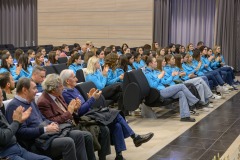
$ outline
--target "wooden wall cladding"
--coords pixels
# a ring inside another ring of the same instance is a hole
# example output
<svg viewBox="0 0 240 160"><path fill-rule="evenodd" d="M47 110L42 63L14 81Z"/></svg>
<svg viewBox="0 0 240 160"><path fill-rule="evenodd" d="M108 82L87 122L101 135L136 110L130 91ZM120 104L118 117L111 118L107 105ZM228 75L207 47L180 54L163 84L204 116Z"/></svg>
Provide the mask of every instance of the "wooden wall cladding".
<svg viewBox="0 0 240 160"><path fill-rule="evenodd" d="M151 44L152 40L153 16L153 0L89 0L85 1L81 0L38 0L38 44L40 45L47 44L60 45L64 43L69 44L78 43L83 44L88 40L92 41L95 46L99 47L103 45L108 46L112 44L116 45L120 45L123 43L128 43L130 47L140 46L147 43Z"/></svg>

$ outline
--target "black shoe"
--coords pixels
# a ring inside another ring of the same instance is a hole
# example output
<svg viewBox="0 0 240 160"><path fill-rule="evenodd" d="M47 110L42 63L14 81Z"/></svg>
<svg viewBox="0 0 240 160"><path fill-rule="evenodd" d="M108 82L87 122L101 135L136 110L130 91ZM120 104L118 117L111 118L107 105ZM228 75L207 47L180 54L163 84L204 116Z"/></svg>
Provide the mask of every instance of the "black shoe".
<svg viewBox="0 0 240 160"><path fill-rule="evenodd" d="M122 155L117 155L115 158L115 160L126 160L125 157L124 159Z"/></svg>
<svg viewBox="0 0 240 160"><path fill-rule="evenodd" d="M189 117L183 117L185 118L181 118L180 121L187 122L193 122L197 121L193 118Z"/></svg>
<svg viewBox="0 0 240 160"><path fill-rule="evenodd" d="M153 137L154 133L150 132L150 133L143 135L139 135L133 139L133 141L136 147L138 147L142 145L142 144L147 142Z"/></svg>

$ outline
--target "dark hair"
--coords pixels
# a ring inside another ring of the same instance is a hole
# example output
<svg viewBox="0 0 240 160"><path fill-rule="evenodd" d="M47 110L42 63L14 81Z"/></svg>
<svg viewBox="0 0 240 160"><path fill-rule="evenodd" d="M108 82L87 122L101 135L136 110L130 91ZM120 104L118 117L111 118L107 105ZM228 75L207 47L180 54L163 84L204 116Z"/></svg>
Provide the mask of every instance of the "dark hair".
<svg viewBox="0 0 240 160"><path fill-rule="evenodd" d="M57 46L53 47L52 51L57 51L57 50L61 51L61 47L60 46Z"/></svg>
<svg viewBox="0 0 240 160"><path fill-rule="evenodd" d="M203 41L199 41L197 44L197 46L204 45L204 42Z"/></svg>
<svg viewBox="0 0 240 160"><path fill-rule="evenodd" d="M30 49L27 51L28 56L32 54L34 52L36 52L34 50Z"/></svg>
<svg viewBox="0 0 240 160"><path fill-rule="evenodd" d="M157 69L161 71L163 70L162 61L165 60L163 56L160 56L156 58L157 64Z"/></svg>
<svg viewBox="0 0 240 160"><path fill-rule="evenodd" d="M62 44L61 48L62 50L62 52L65 48L65 47L69 46L66 44Z"/></svg>
<svg viewBox="0 0 240 160"><path fill-rule="evenodd" d="M10 72L3 72L5 73L0 73L0 86L3 90L6 86L7 84L8 83L10 82Z"/></svg>
<svg viewBox="0 0 240 160"><path fill-rule="evenodd" d="M150 63L154 60L152 59L156 57L154 57L145 55L141 57L143 58L142 59L145 61L146 65L150 65L148 64Z"/></svg>
<svg viewBox="0 0 240 160"><path fill-rule="evenodd" d="M165 55L165 59L166 63L169 63L167 62L171 60L170 59L174 56L170 54L166 54L168 55Z"/></svg>
<svg viewBox="0 0 240 160"><path fill-rule="evenodd" d="M168 46L168 48L171 48L176 45L174 43L170 43Z"/></svg>
<svg viewBox="0 0 240 160"><path fill-rule="evenodd" d="M155 51L157 50L157 47L156 49L155 44L158 44L158 42L154 41L152 44L152 50Z"/></svg>
<svg viewBox="0 0 240 160"><path fill-rule="evenodd" d="M124 54L122 55L120 55L119 60L119 62L117 68L119 68L123 69L124 72L127 72L128 70L128 59L126 55Z"/></svg>
<svg viewBox="0 0 240 160"><path fill-rule="evenodd" d="M125 54L128 60L128 65L129 65L133 68L131 69L135 69L136 68L132 65L134 64L129 63L129 61L133 56L134 58L134 55L130 53L127 53Z"/></svg>
<svg viewBox="0 0 240 160"><path fill-rule="evenodd" d="M27 68L29 64L28 62L29 58L28 60L28 55L26 54L22 54L19 58L18 62L18 66L20 63L22 65L22 69L24 69L27 73L28 71L28 69Z"/></svg>
<svg viewBox="0 0 240 160"><path fill-rule="evenodd" d="M150 56L151 52L150 54L150 50L144 50L143 55L145 55Z"/></svg>
<svg viewBox="0 0 240 160"><path fill-rule="evenodd" d="M103 50L101 49L98 49L96 52L96 54L98 57Z"/></svg>
<svg viewBox="0 0 240 160"><path fill-rule="evenodd" d="M106 47L107 46L101 46L100 49L104 51Z"/></svg>
<svg viewBox="0 0 240 160"><path fill-rule="evenodd" d="M18 61L18 60L20 56L20 55L24 54L24 51L21 49L17 49L16 51L15 49L14 57L17 61Z"/></svg>
<svg viewBox="0 0 240 160"><path fill-rule="evenodd" d="M175 64L178 68L182 69L182 62L181 64L182 55L180 54L175 54L174 56L175 60Z"/></svg>
<svg viewBox="0 0 240 160"><path fill-rule="evenodd" d="M43 49L46 49L43 47L39 47L37 51L37 53L42 52Z"/></svg>
<svg viewBox="0 0 240 160"><path fill-rule="evenodd" d="M29 90L30 88L31 80L29 78L23 77L19 79L16 87L16 93L21 93L23 88L25 88Z"/></svg>
<svg viewBox="0 0 240 160"><path fill-rule="evenodd" d="M111 53L111 48L107 47L104 52L105 57L106 56Z"/></svg>
<svg viewBox="0 0 240 160"><path fill-rule="evenodd" d="M146 43L143 47L144 52L146 50L151 50L151 45L147 44Z"/></svg>
<svg viewBox="0 0 240 160"><path fill-rule="evenodd" d="M192 57L199 62L200 60L200 51L198 50L194 50Z"/></svg>
<svg viewBox="0 0 240 160"><path fill-rule="evenodd" d="M56 51L50 51L48 55L48 60L49 60L51 64L57 64L57 61L55 57L56 57Z"/></svg>
<svg viewBox="0 0 240 160"><path fill-rule="evenodd" d="M71 56L75 53L74 52L78 53L78 50L77 49L73 49L70 53L70 57Z"/></svg>
<svg viewBox="0 0 240 160"><path fill-rule="evenodd" d="M183 46L179 44L176 44L175 46L176 48L175 53L178 54L180 53L180 48Z"/></svg>
<svg viewBox="0 0 240 160"><path fill-rule="evenodd" d="M123 53L123 49L124 45L126 45L128 49L130 47L126 44L128 43L123 43L121 49Z"/></svg>
<svg viewBox="0 0 240 160"><path fill-rule="evenodd" d="M105 58L105 65L110 66L108 67L114 71L116 68L117 63L116 63L118 59L118 55L115 53L112 53L108 54Z"/></svg>
<svg viewBox="0 0 240 160"><path fill-rule="evenodd" d="M134 59L136 59L140 56L139 55L141 56L142 55L138 52L136 52L132 55L134 55Z"/></svg>
<svg viewBox="0 0 240 160"><path fill-rule="evenodd" d="M114 45L110 45L109 47L111 50L112 52L113 48L114 47L116 46Z"/></svg>
<svg viewBox="0 0 240 160"><path fill-rule="evenodd" d="M80 48L80 47L79 43L74 43L73 46L75 48Z"/></svg>
<svg viewBox="0 0 240 160"><path fill-rule="evenodd" d="M201 46L199 49L200 52L203 52L204 48L206 48L206 46Z"/></svg>
<svg viewBox="0 0 240 160"><path fill-rule="evenodd" d="M69 59L67 63L67 66L69 66L73 63L74 63L76 59L79 59L80 55L81 54L76 53L72 55Z"/></svg>
<svg viewBox="0 0 240 160"><path fill-rule="evenodd" d="M6 60L7 59L12 55L6 54L5 54L3 55L2 56L1 68L5 68L6 69L10 72L11 65L10 67L9 67Z"/></svg>

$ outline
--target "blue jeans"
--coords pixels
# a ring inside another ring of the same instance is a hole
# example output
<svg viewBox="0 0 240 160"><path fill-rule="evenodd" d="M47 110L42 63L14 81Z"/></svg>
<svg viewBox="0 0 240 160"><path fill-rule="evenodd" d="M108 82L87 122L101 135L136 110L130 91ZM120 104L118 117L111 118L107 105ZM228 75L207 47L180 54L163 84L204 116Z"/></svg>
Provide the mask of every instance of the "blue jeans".
<svg viewBox="0 0 240 160"><path fill-rule="evenodd" d="M18 144L16 144L8 148L3 151L0 152L0 157L7 157L11 160L51 160L51 158L44 156L33 153L28 151L22 147Z"/></svg>
<svg viewBox="0 0 240 160"><path fill-rule="evenodd" d="M211 81L212 79L214 82L212 83L215 83L214 85L216 85L216 86L220 85L223 86L225 82L223 80L219 72L214 70L212 71L207 72L203 73L206 74L204 75L208 77L209 80L209 76L215 76L213 77L216 79L214 79L211 77ZM215 81L217 81L217 85L216 84L216 82Z"/></svg>
<svg viewBox="0 0 240 160"><path fill-rule="evenodd" d="M222 67L215 70L218 71L222 74L223 79L227 84L232 85L233 84L233 80L235 77L233 71L230 67Z"/></svg>
<svg viewBox="0 0 240 160"><path fill-rule="evenodd" d="M110 124L108 125L109 129L110 129L112 142L115 147L116 153L126 150L126 146L125 141L124 139L134 134L134 132L129 126L124 118L119 114L118 115L114 121Z"/></svg>
<svg viewBox="0 0 240 160"><path fill-rule="evenodd" d="M176 84L178 85L171 86L164 89L160 90L160 93L163 98L171 98L175 99L179 98L180 113L180 117L182 118L186 117L190 117L189 106L189 105L191 106L195 104L199 101L188 89L184 84Z"/></svg>

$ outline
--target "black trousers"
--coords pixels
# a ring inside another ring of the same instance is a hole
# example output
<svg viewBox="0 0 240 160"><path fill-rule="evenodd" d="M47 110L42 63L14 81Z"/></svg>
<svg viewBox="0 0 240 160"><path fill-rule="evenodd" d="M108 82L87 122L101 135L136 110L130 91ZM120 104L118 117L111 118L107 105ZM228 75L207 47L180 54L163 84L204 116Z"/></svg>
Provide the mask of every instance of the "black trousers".
<svg viewBox="0 0 240 160"><path fill-rule="evenodd" d="M88 160L87 154L86 151L84 139L84 135L82 131L74 130L72 132L71 130L68 137L56 138L52 141L50 148L45 153L53 158L60 157L62 157L63 160L84 160Z"/></svg>

